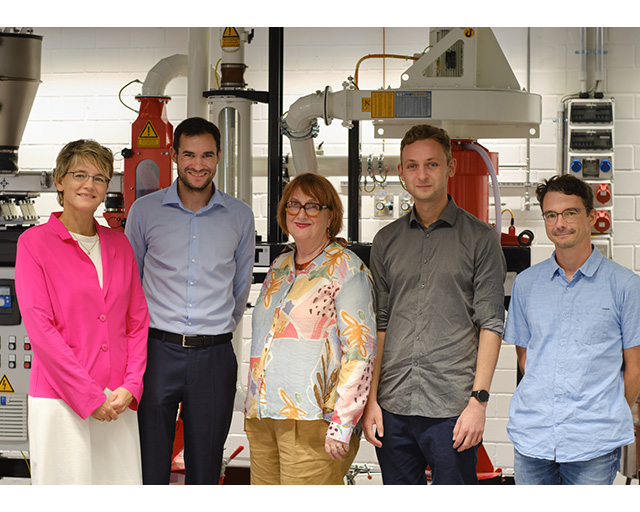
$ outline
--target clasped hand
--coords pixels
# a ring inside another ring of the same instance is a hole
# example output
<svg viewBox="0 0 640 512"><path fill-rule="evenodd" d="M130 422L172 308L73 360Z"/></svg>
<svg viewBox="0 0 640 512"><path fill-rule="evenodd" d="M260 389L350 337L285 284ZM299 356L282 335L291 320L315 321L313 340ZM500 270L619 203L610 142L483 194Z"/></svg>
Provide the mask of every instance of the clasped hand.
<svg viewBox="0 0 640 512"><path fill-rule="evenodd" d="M123 413L133 400L133 396L129 391L122 387L119 387L110 394L110 395L101 406L96 409L90 416L97 420L110 422L118 419L118 415Z"/></svg>

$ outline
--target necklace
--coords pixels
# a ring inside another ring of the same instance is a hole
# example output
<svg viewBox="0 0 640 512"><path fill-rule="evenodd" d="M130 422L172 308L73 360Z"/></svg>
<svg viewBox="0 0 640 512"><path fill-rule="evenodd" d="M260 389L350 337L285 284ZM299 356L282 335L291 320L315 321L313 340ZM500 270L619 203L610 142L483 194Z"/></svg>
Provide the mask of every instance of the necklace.
<svg viewBox="0 0 640 512"><path fill-rule="evenodd" d="M294 259L294 263L296 271L301 271L307 268L312 262L316 257L322 253L329 243L328 241L324 244L321 249L314 254L312 258L303 263L299 263L295 262L295 256Z"/></svg>
<svg viewBox="0 0 640 512"><path fill-rule="evenodd" d="M86 253L90 256L92 250L96 245L99 240L98 234L94 235L94 241L92 245L88 248L85 245L75 234L70 232L71 236L77 241Z"/></svg>

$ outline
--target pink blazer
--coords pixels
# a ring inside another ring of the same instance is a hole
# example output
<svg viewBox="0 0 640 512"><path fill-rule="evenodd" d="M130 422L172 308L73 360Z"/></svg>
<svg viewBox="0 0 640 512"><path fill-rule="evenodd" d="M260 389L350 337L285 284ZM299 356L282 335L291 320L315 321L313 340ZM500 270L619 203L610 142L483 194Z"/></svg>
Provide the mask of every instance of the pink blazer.
<svg viewBox="0 0 640 512"><path fill-rule="evenodd" d="M27 229L18 239L15 278L18 303L34 354L28 394L33 397L62 398L81 418L86 418L105 401L104 389L126 388L135 397L129 408L136 410L143 391L143 375L145 370L149 316L133 251L125 235L95 223L100 238L103 272L103 288L100 287L95 266L58 218L62 212L52 213L48 223Z"/></svg>

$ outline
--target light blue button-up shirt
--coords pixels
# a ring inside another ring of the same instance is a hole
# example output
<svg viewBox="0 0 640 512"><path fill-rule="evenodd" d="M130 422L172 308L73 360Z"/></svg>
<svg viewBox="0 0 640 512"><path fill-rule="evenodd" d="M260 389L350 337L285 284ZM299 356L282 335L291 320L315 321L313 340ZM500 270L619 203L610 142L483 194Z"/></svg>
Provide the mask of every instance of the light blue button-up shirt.
<svg viewBox="0 0 640 512"><path fill-rule="evenodd" d="M640 277L624 267L603 257L596 248L569 282L553 256L519 274L515 281L508 313L504 340L527 349L524 375L512 398L507 429L509 437L518 451L525 456L563 462L586 461L605 454L634 441L632 414L624 396L623 367L623 350L640 344Z"/></svg>
<svg viewBox="0 0 640 512"><path fill-rule="evenodd" d="M178 196L176 179L170 187L139 198L130 209L125 229L135 253L150 313L150 327L178 334L216 335L234 331L244 312L250 288L255 248L254 216L251 209L243 202L216 189L208 204L195 213L184 207Z"/></svg>

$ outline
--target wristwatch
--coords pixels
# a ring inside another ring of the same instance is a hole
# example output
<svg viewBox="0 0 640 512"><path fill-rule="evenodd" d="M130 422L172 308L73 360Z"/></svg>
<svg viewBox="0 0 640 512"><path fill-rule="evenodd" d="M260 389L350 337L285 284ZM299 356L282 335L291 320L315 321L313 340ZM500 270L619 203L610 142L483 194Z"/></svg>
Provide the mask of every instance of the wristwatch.
<svg viewBox="0 0 640 512"><path fill-rule="evenodd" d="M471 396L472 397L476 398L479 402L485 403L489 401L490 396L489 392L483 389L484 390L478 390L472 391Z"/></svg>

